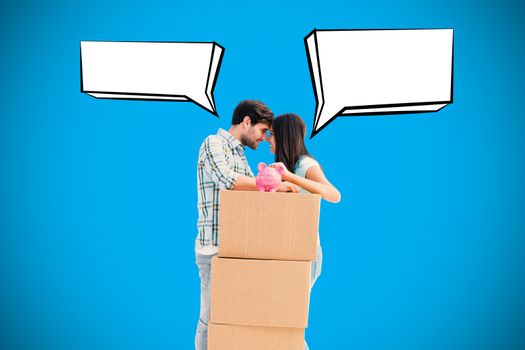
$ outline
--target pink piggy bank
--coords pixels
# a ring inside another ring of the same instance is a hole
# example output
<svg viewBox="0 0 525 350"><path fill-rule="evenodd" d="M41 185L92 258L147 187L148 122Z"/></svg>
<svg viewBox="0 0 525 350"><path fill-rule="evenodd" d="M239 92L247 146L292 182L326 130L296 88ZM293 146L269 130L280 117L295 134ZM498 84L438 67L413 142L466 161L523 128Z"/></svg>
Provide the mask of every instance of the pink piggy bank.
<svg viewBox="0 0 525 350"><path fill-rule="evenodd" d="M260 192L276 192L277 189L282 181L282 175L284 174L284 170L279 166L275 168L271 167L268 167L264 162L259 163L257 168L259 172L256 178L256 186Z"/></svg>

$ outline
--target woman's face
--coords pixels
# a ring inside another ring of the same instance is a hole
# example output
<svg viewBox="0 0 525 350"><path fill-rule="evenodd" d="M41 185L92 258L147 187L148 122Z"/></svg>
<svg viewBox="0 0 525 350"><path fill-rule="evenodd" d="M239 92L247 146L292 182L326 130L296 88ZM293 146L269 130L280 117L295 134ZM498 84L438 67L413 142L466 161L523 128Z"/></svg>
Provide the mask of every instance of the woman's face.
<svg viewBox="0 0 525 350"><path fill-rule="evenodd" d="M273 133L273 129L270 129L269 133L269 137L268 135L267 140L270 144L270 152L273 154L275 154L275 137Z"/></svg>

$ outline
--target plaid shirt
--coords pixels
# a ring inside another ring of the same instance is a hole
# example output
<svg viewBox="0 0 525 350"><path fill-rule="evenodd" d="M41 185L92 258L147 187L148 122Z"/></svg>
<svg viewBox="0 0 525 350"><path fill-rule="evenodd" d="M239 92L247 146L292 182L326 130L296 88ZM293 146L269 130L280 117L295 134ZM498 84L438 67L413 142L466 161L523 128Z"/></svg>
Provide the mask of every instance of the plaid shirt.
<svg viewBox="0 0 525 350"><path fill-rule="evenodd" d="M254 177L245 156L244 147L239 141L228 132L219 128L217 135L211 135L206 138L200 147L197 170L198 211L199 215L197 224L198 232L195 245L196 252L207 255L214 254L218 251L218 230L219 208L219 190L232 189L239 175L244 175L250 177Z"/></svg>

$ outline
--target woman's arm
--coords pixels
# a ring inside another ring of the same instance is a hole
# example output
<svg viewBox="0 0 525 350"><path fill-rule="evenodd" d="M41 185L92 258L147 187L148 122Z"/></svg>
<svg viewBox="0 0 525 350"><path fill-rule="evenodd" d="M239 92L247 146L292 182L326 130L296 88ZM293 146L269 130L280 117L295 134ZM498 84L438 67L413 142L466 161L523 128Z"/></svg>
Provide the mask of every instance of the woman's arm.
<svg viewBox="0 0 525 350"><path fill-rule="evenodd" d="M287 170L283 163L275 163L269 166L277 167L279 165L284 169L283 180L288 181L301 187L311 193L320 194L323 199L333 203L338 203L341 198L340 192L328 181L319 165L312 165L306 173L306 179Z"/></svg>

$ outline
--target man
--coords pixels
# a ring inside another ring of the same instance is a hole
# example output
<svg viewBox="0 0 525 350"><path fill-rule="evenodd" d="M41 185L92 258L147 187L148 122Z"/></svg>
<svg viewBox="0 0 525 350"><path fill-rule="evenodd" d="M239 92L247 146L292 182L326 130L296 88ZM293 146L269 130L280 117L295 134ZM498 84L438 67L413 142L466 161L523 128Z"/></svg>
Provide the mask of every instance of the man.
<svg viewBox="0 0 525 350"><path fill-rule="evenodd" d="M255 150L260 142L266 140L266 134L269 130L274 116L271 110L260 101L246 100L240 102L234 110L230 130L219 129L217 134L208 136L201 145L197 164L198 204L199 217L197 222L198 232L195 245L196 259L199 271L201 286L200 315L195 340L196 350L206 350L209 313L211 258L218 253L218 242L219 194L220 190L257 190L254 176L245 157L244 149L246 145ZM288 182L283 182L277 190L283 192L298 192L298 187Z"/></svg>

